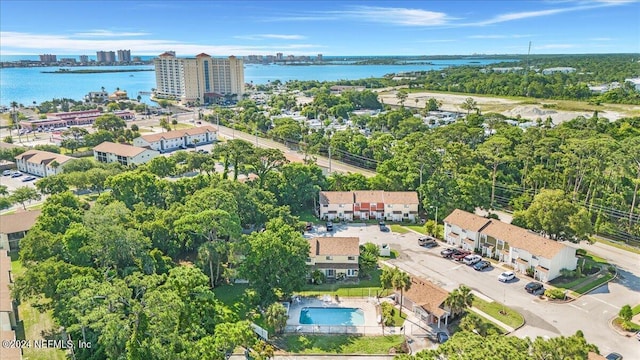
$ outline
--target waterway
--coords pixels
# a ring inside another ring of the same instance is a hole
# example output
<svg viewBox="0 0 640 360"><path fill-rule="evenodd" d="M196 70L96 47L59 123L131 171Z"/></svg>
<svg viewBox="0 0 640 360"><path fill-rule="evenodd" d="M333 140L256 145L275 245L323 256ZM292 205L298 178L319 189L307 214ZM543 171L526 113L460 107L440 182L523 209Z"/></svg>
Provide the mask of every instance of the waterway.
<svg viewBox="0 0 640 360"><path fill-rule="evenodd" d="M89 91L100 91L103 86L107 92L114 92L117 88L127 91L130 97L135 99L140 92L148 94L155 85L155 71L146 71L107 73L43 73L43 71L56 71L61 67L36 67L32 68L0 68L0 105L7 106L13 101L27 106L56 98L82 99ZM341 63L326 65L309 65L305 66L245 64L245 83L264 84L276 80L284 82L292 80L312 80L325 81L350 80L374 77L381 77L386 74L415 71L438 70L451 66L472 65L478 67L506 60L468 59L429 60L430 64L380 65L352 65ZM70 69L154 69L149 65L129 66L71 67ZM141 94L143 102L151 103L148 95Z"/></svg>

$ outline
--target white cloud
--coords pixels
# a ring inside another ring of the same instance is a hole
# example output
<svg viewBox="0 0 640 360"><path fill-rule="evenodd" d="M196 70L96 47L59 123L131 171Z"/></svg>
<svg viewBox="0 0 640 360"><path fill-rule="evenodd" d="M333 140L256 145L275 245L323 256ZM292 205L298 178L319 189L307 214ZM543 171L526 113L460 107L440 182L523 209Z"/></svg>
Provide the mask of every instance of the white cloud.
<svg viewBox="0 0 640 360"><path fill-rule="evenodd" d="M543 44L545 45L534 46L534 49L563 49L574 48L578 46L575 44Z"/></svg>
<svg viewBox="0 0 640 360"><path fill-rule="evenodd" d="M367 20L373 22L392 24L406 26L436 26L445 25L452 19L444 13L418 9L383 7L360 6L340 13L358 19Z"/></svg>
<svg viewBox="0 0 640 360"><path fill-rule="evenodd" d="M174 40L154 39L155 40L129 38L125 39L80 39L62 35L40 34L13 32L0 32L0 53L7 54L29 54L47 52L74 54L91 54L98 50L130 49L135 55L156 55L168 50L174 50L180 55L192 55L204 52L219 56L234 55L246 55L269 52L274 53L284 51L296 55L304 53L313 53L325 51L327 46L315 44L269 44L248 46L231 44L221 45L186 43Z"/></svg>
<svg viewBox="0 0 640 360"><path fill-rule="evenodd" d="M492 35L474 35L468 36L468 38L475 39L498 39L515 38L519 38L530 37L533 35L523 34L511 34L507 35L499 34L496 34Z"/></svg>
<svg viewBox="0 0 640 360"><path fill-rule="evenodd" d="M116 32L109 30L103 30L99 29L97 30L93 30L86 32L81 32L73 34L73 36L82 37L128 37L141 36L150 35L146 32Z"/></svg>
<svg viewBox="0 0 640 360"><path fill-rule="evenodd" d="M270 39L293 40L299 40L307 38L302 35L288 34L255 34L253 35L244 35L234 36L234 38L240 39L253 40Z"/></svg>

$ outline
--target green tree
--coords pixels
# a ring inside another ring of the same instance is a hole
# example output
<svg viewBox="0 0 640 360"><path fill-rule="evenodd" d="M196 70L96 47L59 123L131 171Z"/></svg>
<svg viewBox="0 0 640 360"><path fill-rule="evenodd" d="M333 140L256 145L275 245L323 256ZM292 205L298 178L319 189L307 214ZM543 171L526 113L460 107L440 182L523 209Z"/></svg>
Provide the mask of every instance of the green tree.
<svg viewBox="0 0 640 360"><path fill-rule="evenodd" d="M146 164L146 168L152 173L157 176L161 178L169 176L175 174L177 169L176 166L177 165L176 160L172 157L158 156L150 161Z"/></svg>
<svg viewBox="0 0 640 360"><path fill-rule="evenodd" d="M491 206L494 206L496 179L497 177L498 167L502 164L511 160L512 159L511 152L512 143L508 138L498 135L492 136L478 147L478 152L487 162L491 166L492 172Z"/></svg>
<svg viewBox="0 0 640 360"><path fill-rule="evenodd" d="M465 311L466 308L471 307L475 296L471 293L471 289L464 285L461 285L460 287L451 292L445 300L444 305L448 307L451 312L453 316L455 316Z"/></svg>
<svg viewBox="0 0 640 360"><path fill-rule="evenodd" d="M93 127L99 130L102 130L114 133L119 133L123 131L126 127L126 122L121 118L113 114L105 114L96 118L95 123L94 121Z"/></svg>
<svg viewBox="0 0 640 360"><path fill-rule="evenodd" d="M543 189L535 196L533 201L527 210L514 213L514 223L518 225L524 226L535 231L542 232L554 239L566 238L569 239L574 239L576 234L570 225L573 225L585 237L585 231L589 232L589 219L585 217L585 212L579 214L579 207L573 203L569 197L565 195L562 190L551 190Z"/></svg>
<svg viewBox="0 0 640 360"><path fill-rule="evenodd" d="M387 268L383 268L380 278L381 284L382 282L384 288L392 288L400 292L400 306L404 308L403 299L403 292L409 290L411 286L411 279L410 275L402 271L397 267L391 268L385 267Z"/></svg>
<svg viewBox="0 0 640 360"><path fill-rule="evenodd" d="M408 96L408 94L406 90L402 89L396 92L396 97L400 106L404 107L404 102L407 100Z"/></svg>
<svg viewBox="0 0 640 360"><path fill-rule="evenodd" d="M27 186L23 186L16 189L9 197L12 202L16 203L20 203L23 207L24 210L26 210L26 203L32 201L41 199L41 195L35 188Z"/></svg>
<svg viewBox="0 0 640 360"><path fill-rule="evenodd" d="M53 175L38 180L35 183L36 188L43 194L56 194L64 192L70 190L66 182L64 177L60 175Z"/></svg>
<svg viewBox="0 0 640 360"><path fill-rule="evenodd" d="M380 252L378 245L368 242L360 246L359 265L359 276L362 277L369 276L373 270L377 269L378 259Z"/></svg>
<svg viewBox="0 0 640 360"><path fill-rule="evenodd" d="M248 163L253 167L255 173L259 179L259 186L263 187L265 179L269 174L271 172L279 169L288 162L283 153L279 149L261 148L255 148L254 154Z"/></svg>
<svg viewBox="0 0 640 360"><path fill-rule="evenodd" d="M267 307L265 315L266 317L266 322L269 326L273 327L276 333L282 333L285 327L288 317L287 310L280 302L276 302Z"/></svg>
<svg viewBox="0 0 640 360"><path fill-rule="evenodd" d="M245 259L241 265L241 272L249 282L250 286L255 290L262 304L272 303L281 296L286 296L301 289L308 271L305 260L309 257L309 243L297 230L286 224L280 219L275 219L267 223L265 232L253 233L247 238L245 254Z"/></svg>
<svg viewBox="0 0 640 360"><path fill-rule="evenodd" d="M465 100L460 106L462 109L467 110L467 117L469 116L470 112L478 109L476 101L471 97L469 97L465 99Z"/></svg>
<svg viewBox="0 0 640 360"><path fill-rule="evenodd" d="M626 322L632 321L631 320L633 316L633 312L631 306L627 304L622 307L617 315L621 318Z"/></svg>

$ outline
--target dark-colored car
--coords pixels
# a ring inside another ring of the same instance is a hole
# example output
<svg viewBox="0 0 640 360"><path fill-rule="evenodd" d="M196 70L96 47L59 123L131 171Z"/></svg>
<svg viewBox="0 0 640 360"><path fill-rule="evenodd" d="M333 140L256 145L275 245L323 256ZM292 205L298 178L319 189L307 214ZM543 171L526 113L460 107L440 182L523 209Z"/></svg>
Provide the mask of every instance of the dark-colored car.
<svg viewBox="0 0 640 360"><path fill-rule="evenodd" d="M330 232L333 231L333 223L331 222L327 222L326 225L326 230Z"/></svg>
<svg viewBox="0 0 640 360"><path fill-rule="evenodd" d="M489 261L485 261L483 260L473 265L474 270L481 271L487 268L489 268L491 267L491 263Z"/></svg>
<svg viewBox="0 0 640 360"><path fill-rule="evenodd" d="M419 245L428 248L437 247L438 245L436 239L429 237L422 237L418 239Z"/></svg>
<svg viewBox="0 0 640 360"><path fill-rule="evenodd" d="M438 343L440 343L441 344L446 342L449 338L448 334L444 332L437 332L436 336Z"/></svg>
<svg viewBox="0 0 640 360"><path fill-rule="evenodd" d="M388 232L391 230L386 226L385 222L381 221L380 223L379 221L379 228L381 232Z"/></svg>
<svg viewBox="0 0 640 360"><path fill-rule="evenodd" d="M618 353L614 353L616 352L612 353L611 353L606 356L605 359L610 360L622 360L623 358L623 356Z"/></svg>
<svg viewBox="0 0 640 360"><path fill-rule="evenodd" d="M460 251L457 253L452 255L451 258L457 261L462 261L466 256L471 254L471 252L462 250L464 251Z"/></svg>
<svg viewBox="0 0 640 360"><path fill-rule="evenodd" d="M309 222L307 222L305 226L305 231L312 231L313 229L313 223Z"/></svg>
<svg viewBox="0 0 640 360"><path fill-rule="evenodd" d="M535 282L530 282L525 286L525 290L529 293L532 294L536 294L536 295L541 293L544 292L544 287L541 283Z"/></svg>

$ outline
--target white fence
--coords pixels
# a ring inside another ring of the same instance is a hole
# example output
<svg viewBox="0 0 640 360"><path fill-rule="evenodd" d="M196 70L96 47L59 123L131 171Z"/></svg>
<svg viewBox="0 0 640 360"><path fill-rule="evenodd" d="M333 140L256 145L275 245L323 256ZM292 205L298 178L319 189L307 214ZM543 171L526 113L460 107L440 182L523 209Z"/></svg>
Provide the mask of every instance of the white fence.
<svg viewBox="0 0 640 360"><path fill-rule="evenodd" d="M385 335L402 334L401 327L364 326L337 325L288 325L284 328L286 333L317 334L342 334L365 335Z"/></svg>

